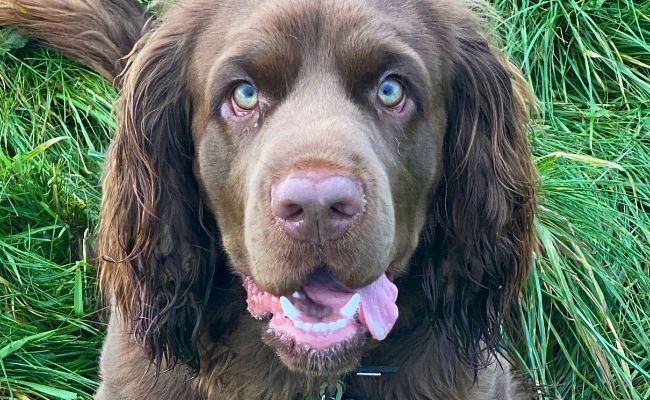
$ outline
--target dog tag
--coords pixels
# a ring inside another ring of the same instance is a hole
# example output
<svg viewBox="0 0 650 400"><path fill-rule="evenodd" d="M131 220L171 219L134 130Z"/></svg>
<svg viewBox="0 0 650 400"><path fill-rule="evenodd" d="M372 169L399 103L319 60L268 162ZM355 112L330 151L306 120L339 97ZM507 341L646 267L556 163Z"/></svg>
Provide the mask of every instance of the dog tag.
<svg viewBox="0 0 650 400"><path fill-rule="evenodd" d="M341 381L337 381L334 393L328 393L328 386L326 382L320 387L318 396L310 396L305 398L305 400L343 400L343 395L345 391L345 384Z"/></svg>

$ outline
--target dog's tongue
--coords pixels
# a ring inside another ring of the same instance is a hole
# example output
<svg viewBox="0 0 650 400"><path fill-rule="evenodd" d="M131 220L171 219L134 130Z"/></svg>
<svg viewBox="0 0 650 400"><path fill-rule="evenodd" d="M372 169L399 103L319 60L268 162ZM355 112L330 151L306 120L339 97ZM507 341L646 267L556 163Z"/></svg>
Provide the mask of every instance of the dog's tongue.
<svg viewBox="0 0 650 400"><path fill-rule="evenodd" d="M361 297L358 315L361 322L376 340L384 340L394 325L398 317L398 309L396 303L398 289L383 273L378 279L367 286L357 290ZM302 289L311 301L338 310L348 302L355 292L348 289L326 276L315 275L310 281L303 285Z"/></svg>
<svg viewBox="0 0 650 400"><path fill-rule="evenodd" d="M361 303L359 313L359 319L366 327L375 339L382 340L387 336L398 318L398 310L396 302L398 291L397 287L387 278L384 273L376 281L358 291L361 296Z"/></svg>

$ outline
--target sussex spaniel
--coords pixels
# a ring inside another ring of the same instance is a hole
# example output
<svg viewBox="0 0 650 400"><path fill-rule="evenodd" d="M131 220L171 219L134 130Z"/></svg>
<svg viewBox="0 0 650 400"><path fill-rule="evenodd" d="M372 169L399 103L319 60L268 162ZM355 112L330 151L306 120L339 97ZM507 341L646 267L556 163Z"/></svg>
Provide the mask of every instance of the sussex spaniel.
<svg viewBox="0 0 650 400"><path fill-rule="evenodd" d="M160 18L153 18L134 0L3 0L0 4L0 25L14 26L102 73L119 87L116 136L107 156L98 240L98 258L101 289L112 311L101 360L101 380L96 399L300 399L341 394L353 399L528 399L501 350L501 334L517 324L511 309L528 274L534 240L535 174L526 142L526 106L529 95L517 70L486 40L482 5L450 0L311 0L177 1ZM382 374L370 378L359 371Z"/></svg>

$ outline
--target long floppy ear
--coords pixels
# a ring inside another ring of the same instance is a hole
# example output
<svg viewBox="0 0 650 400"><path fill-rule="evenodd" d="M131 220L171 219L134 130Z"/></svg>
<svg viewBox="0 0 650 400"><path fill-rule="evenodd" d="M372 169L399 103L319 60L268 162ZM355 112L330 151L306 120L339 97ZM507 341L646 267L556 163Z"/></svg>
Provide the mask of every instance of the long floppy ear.
<svg viewBox="0 0 650 400"><path fill-rule="evenodd" d="M219 236L214 219L204 207L192 169L193 149L191 133L191 106L186 79L189 39L183 34L175 34L173 28L162 31L155 31L143 41L127 68L122 93L118 102L118 131L110 151L104 179L99 234L100 286L105 297L110 299L126 327L126 331L134 334L158 367L163 359L168 367L178 361L195 368L199 367L198 333L207 316L216 306L210 306L213 284L223 262L218 254Z"/></svg>
<svg viewBox="0 0 650 400"><path fill-rule="evenodd" d="M444 142L444 174L434 202L431 225L434 251L440 257L425 274L425 288L433 303L434 322L460 349L460 357L471 365L481 367L490 361L481 350L487 348L492 355L500 347L502 328L514 325L511 306L517 301L518 295L528 276L535 242L533 222L536 205L536 174L527 145L526 127L528 120L526 106L533 104L525 82L515 68L472 27L460 31L457 47L453 52L453 70L447 105L448 125Z"/></svg>

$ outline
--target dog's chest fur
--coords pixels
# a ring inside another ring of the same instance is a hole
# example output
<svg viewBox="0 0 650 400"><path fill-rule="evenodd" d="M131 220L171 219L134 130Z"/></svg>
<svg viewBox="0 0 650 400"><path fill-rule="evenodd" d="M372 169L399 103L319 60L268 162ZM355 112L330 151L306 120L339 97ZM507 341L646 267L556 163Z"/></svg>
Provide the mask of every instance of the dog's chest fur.
<svg viewBox="0 0 650 400"><path fill-rule="evenodd" d="M504 391L512 385L507 364L495 365L479 372L477 382L473 385L474 374L460 364L446 371L438 367L449 363L450 356L440 349L446 345L438 342L427 326L422 325L407 333L400 333L399 337L389 338L386 343L380 343L361 361L366 365L387 365L397 367L399 372L375 377L357 377L354 373L341 378L346 384L345 398L360 400L372 399L447 400L480 399L511 399L511 394ZM257 322L248 318L243 318L238 328L224 343L214 347L209 353L211 357L209 367L194 380L194 387L207 399L233 399L302 400L317 393L320 386L327 380L323 377L310 377L288 370L269 347L260 341L260 327Z"/></svg>

